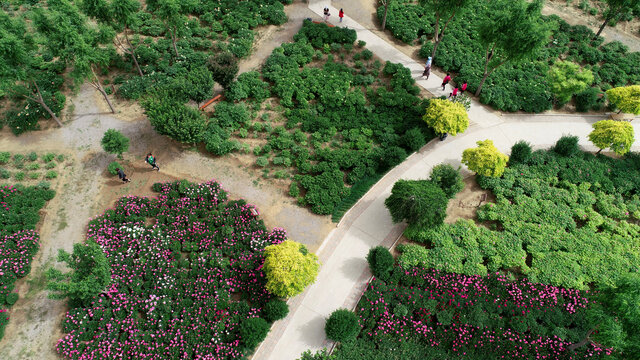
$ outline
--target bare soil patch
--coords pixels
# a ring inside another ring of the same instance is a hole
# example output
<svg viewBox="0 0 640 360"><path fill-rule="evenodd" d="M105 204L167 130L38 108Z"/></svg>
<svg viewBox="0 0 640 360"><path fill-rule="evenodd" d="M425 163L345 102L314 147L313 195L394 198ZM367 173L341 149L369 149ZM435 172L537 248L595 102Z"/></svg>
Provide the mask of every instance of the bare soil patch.
<svg viewBox="0 0 640 360"><path fill-rule="evenodd" d="M459 219L463 219L476 220L476 211L479 206L487 203L496 201L494 194L489 190L484 190L477 184L475 175L464 178L465 188L457 194L455 198L450 201L447 208L447 216L445 219L445 223L453 224Z"/></svg>

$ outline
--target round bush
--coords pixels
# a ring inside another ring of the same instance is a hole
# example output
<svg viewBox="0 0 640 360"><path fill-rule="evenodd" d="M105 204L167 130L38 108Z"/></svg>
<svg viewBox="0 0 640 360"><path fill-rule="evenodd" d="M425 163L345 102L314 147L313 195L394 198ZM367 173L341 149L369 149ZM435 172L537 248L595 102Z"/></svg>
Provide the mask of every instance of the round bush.
<svg viewBox="0 0 640 360"><path fill-rule="evenodd" d="M448 198L452 198L465 187L462 176L459 171L448 164L438 164L432 170L429 179L441 188Z"/></svg>
<svg viewBox="0 0 640 360"><path fill-rule="evenodd" d="M18 293L12 292L8 294L7 293L5 301L6 303L6 304L10 306L16 303L19 297Z"/></svg>
<svg viewBox="0 0 640 360"><path fill-rule="evenodd" d="M263 309L264 313L263 316L267 321L272 322L285 318L289 314L289 309L288 305L285 301L278 299L272 299L266 304Z"/></svg>
<svg viewBox="0 0 640 360"><path fill-rule="evenodd" d="M328 339L338 342L342 342L356 338L361 329L358 321L358 317L352 312L346 309L338 309L333 312L327 320L325 326L325 332Z"/></svg>
<svg viewBox="0 0 640 360"><path fill-rule="evenodd" d="M562 156L570 157L580 153L580 149L578 145L579 140L577 136L562 136L557 142L553 149L553 151Z"/></svg>
<svg viewBox="0 0 640 360"><path fill-rule="evenodd" d="M376 246L378 247L371 248L367 256L367 260L371 271L374 276L378 278L384 278L389 272L392 268L394 261L392 254L390 253L388 249L382 246Z"/></svg>
<svg viewBox="0 0 640 360"><path fill-rule="evenodd" d="M115 162L111 162L108 166L108 172L112 175L117 175L117 168L123 169L123 168L118 162L114 161Z"/></svg>
<svg viewBox="0 0 640 360"><path fill-rule="evenodd" d="M601 90L597 88L587 88L586 90L576 95L575 99L576 103L576 110L580 112L587 112L592 109L595 110L599 110L601 106L600 101L600 96Z"/></svg>
<svg viewBox="0 0 640 360"><path fill-rule="evenodd" d="M391 194L385 201L385 206L389 209L392 219L396 223L405 220L408 224L424 227L435 227L443 224L446 214L446 210L448 203L448 198L441 188L433 182L429 180L399 180L394 184Z"/></svg>
<svg viewBox="0 0 640 360"><path fill-rule="evenodd" d="M511 154L509 160L509 164L523 164L527 162L531 158L532 150L531 145L527 142L521 140L513 145L511 149Z"/></svg>
<svg viewBox="0 0 640 360"><path fill-rule="evenodd" d="M269 331L270 326L265 319L259 318L250 318L243 321L240 325L239 331L242 342L246 348L253 349L265 339Z"/></svg>

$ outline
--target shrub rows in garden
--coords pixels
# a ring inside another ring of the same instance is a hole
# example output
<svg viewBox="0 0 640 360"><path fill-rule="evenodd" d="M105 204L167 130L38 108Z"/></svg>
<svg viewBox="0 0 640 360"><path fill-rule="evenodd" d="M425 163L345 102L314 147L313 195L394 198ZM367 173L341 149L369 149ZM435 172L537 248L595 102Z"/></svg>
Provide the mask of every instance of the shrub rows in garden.
<svg viewBox="0 0 640 360"><path fill-rule="evenodd" d="M87 238L98 243L107 257L111 270L111 283L106 290L89 301L73 303L62 324L65 335L57 344L57 351L66 358L79 359L130 357L143 359L208 358L241 359L263 340L269 329L269 322L282 318L288 311L287 306L266 291L266 280L261 268L264 261L263 251L266 246L283 242L286 237L284 229L276 228L269 233L260 219L251 214L254 207L243 201L227 201L227 195L215 181L195 185L184 180L171 183L154 184L153 188L160 193L156 199L129 196L119 199L114 207L89 222Z"/></svg>
<svg viewBox="0 0 640 360"><path fill-rule="evenodd" d="M27 275L30 271L31 262L39 247L39 236L35 229L36 224L40 221L39 211L44 207L45 203L53 198L55 192L44 185L35 187L13 186L5 185L0 188L0 339L4 333L4 328L8 322L9 318L4 308L14 304L18 298L18 294L13 292L15 281Z"/></svg>
<svg viewBox="0 0 640 360"><path fill-rule="evenodd" d="M524 280L513 281L502 275L472 276L442 272L434 269L413 268L406 270L396 266L386 282L375 278L368 286L356 309L362 329L356 341L340 344L332 359L382 359L386 358L419 359L575 359L587 357L602 359L615 352L611 349L589 344L572 351L568 349L569 345L579 342L590 331L590 325L585 318L586 307L592 302L589 293L529 282ZM319 355L316 359L328 359Z"/></svg>
<svg viewBox="0 0 640 360"><path fill-rule="evenodd" d="M581 152L573 138L567 137L558 142L553 151L537 151L528 155L516 149L517 154L501 178L478 176L480 186L496 194L497 202L483 205L477 212L478 220L487 222L491 229L475 225L472 221L460 220L455 224L432 228L409 227L405 233L409 239L428 245L428 249L415 245L405 246L399 262L407 267L421 265L453 272L482 275L500 270L508 270L517 275L523 274L532 281L585 290L590 284L612 285L620 274L639 271L640 255L636 250L640 242L640 157L632 152L620 160Z"/></svg>
<svg viewBox="0 0 640 360"><path fill-rule="evenodd" d="M56 170L65 160L65 156L61 154L50 153L40 154L40 155L35 152L31 152L27 154L23 154L6 152L0 152L0 181L10 179L18 183L28 181L40 180L44 179L48 180L56 178L59 174ZM46 187L49 185L46 181L41 181L39 185Z"/></svg>
<svg viewBox="0 0 640 360"><path fill-rule="evenodd" d="M487 79L480 97L480 101L501 110L512 111L542 112L552 107L554 99L547 82L547 75L552 64L561 59L575 62L592 72L594 76L593 85L576 96L576 106L579 111L599 110L604 102L599 94L612 87L637 83L640 78L640 71L634 64L640 62L640 53L629 53L626 46L616 41L604 45L602 37L592 41L594 34L588 27L580 25L573 26L556 16L543 17L553 31L548 44L533 60L519 64L506 64L500 67ZM447 29L433 63L446 71L456 73L455 80L460 83L467 82L469 91L476 91L483 73L485 51L477 40L478 35L475 26L483 17L491 16L491 3L479 1L472 4L468 11L456 15ZM426 21L428 25L419 28L429 29L428 37L432 36L430 28L435 21L428 15L421 16L424 10L413 1L391 3L387 17L387 25L398 38L410 43L422 35L407 24L408 19L418 19L414 24ZM420 51L421 57L429 57L434 44L430 41L426 41ZM380 20L384 13L384 6L379 6L378 15Z"/></svg>

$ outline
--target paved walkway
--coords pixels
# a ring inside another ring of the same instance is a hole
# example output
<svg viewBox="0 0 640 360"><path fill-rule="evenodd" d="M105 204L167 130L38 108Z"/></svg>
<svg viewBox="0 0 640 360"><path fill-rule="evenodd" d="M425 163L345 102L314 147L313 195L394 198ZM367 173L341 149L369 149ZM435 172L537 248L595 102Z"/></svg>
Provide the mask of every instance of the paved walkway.
<svg viewBox="0 0 640 360"><path fill-rule="evenodd" d="M339 308L354 308L370 276L365 257L370 248L378 245L391 246L403 231L405 225L392 223L390 216L383 204L397 179L416 179L427 178L432 167L443 162L459 167L463 149L476 146L477 140L492 139L497 148L508 153L512 145L519 140L526 140L538 148L546 148L553 144L564 134L578 135L583 149L591 151L597 150L587 139L591 124L608 116L570 116L549 114L540 116L502 115L473 100L469 115L472 124L466 132L455 137L450 137L444 141L433 140L388 173L347 213L339 225L325 240L318 253L322 263L321 271L315 283L303 293L289 302L291 311L287 318L276 323L269 335L253 358L257 360L297 360L306 349L314 351L333 345L325 339L324 321L332 311ZM422 74L423 66L402 53L386 42L345 15L342 25L357 30L359 40L367 41L367 47L383 60L400 63L409 68L417 79ZM443 92L440 86L442 79L432 74L428 80L417 80L419 85L436 95L447 94L451 91L449 87ZM327 2L311 0L309 6L320 18ZM338 9L330 7L331 23L337 24ZM636 134L640 134L640 121L634 120L633 124ZM632 150L639 151L640 145L635 145Z"/></svg>

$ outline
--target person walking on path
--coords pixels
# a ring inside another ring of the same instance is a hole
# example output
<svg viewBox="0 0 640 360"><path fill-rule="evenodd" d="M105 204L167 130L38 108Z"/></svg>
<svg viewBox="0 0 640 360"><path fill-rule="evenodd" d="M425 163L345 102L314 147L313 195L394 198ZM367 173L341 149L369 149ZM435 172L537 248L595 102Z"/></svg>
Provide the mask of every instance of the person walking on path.
<svg viewBox="0 0 640 360"><path fill-rule="evenodd" d="M339 22L341 23L343 21L344 13L343 9L341 8L339 11Z"/></svg>
<svg viewBox="0 0 640 360"><path fill-rule="evenodd" d="M428 57L427 61L425 65L425 69L422 75L424 78L425 76L427 80L428 79L430 74L432 61L432 57Z"/></svg>
<svg viewBox="0 0 640 360"><path fill-rule="evenodd" d="M122 169L118 168L116 168L117 173L119 178L120 179L124 182L122 183L127 183L131 181L132 180L128 179L126 175Z"/></svg>
<svg viewBox="0 0 640 360"><path fill-rule="evenodd" d="M152 170L154 169L158 171L159 171L159 167L156 163L156 160L152 154L153 153L148 153L145 159L145 160L148 164L152 166Z"/></svg>
<svg viewBox="0 0 640 360"><path fill-rule="evenodd" d="M326 7L324 9L324 21L327 22L328 22L330 16L329 9L330 8Z"/></svg>
<svg viewBox="0 0 640 360"><path fill-rule="evenodd" d="M445 90L445 86L448 84L451 79L450 73L446 73L448 74L444 77L442 84L442 88L443 92Z"/></svg>
<svg viewBox="0 0 640 360"><path fill-rule="evenodd" d="M462 93L466 91L467 87L467 82L465 82L461 85L460 92Z"/></svg>
<svg viewBox="0 0 640 360"><path fill-rule="evenodd" d="M456 87L454 87L453 91L450 93L449 98L453 98L455 99L457 97L459 89Z"/></svg>

